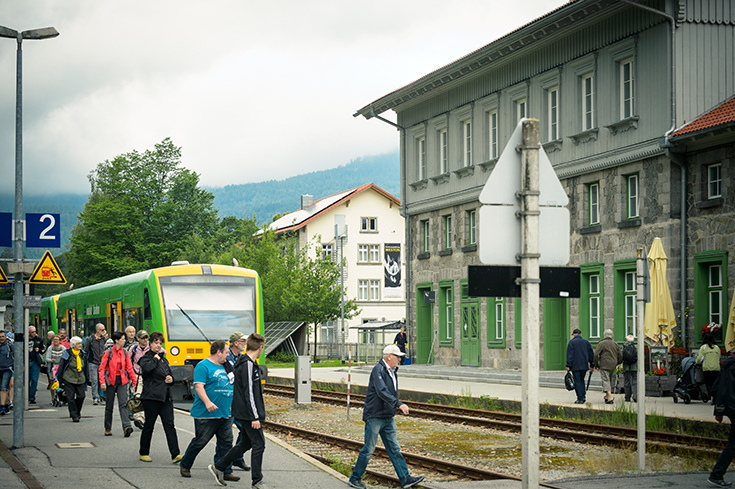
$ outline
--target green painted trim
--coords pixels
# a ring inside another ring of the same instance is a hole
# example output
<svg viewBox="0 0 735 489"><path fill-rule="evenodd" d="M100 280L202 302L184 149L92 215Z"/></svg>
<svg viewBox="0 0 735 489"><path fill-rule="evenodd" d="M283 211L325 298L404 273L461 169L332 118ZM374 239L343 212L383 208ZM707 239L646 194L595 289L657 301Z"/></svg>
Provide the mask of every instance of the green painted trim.
<svg viewBox="0 0 735 489"><path fill-rule="evenodd" d="M522 328L521 305L521 298L514 298L514 312L515 334L515 345L518 350L522 347Z"/></svg>
<svg viewBox="0 0 735 489"><path fill-rule="evenodd" d="M439 310L438 326L439 330L438 339L440 347L454 347L455 336L453 333L451 338L446 338L446 299L443 291L449 287L452 291L452 322L452 331L454 332L454 326L456 325L455 314L455 307L454 280L440 280L438 284L439 297L437 303Z"/></svg>
<svg viewBox="0 0 735 489"><path fill-rule="evenodd" d="M491 297L486 298L486 328L488 341L487 342L488 348L505 348L506 344L507 328L507 306L504 297L502 302L503 306L502 308L503 334L501 339L490 340L491 336L493 336L495 331L495 323L497 318L495 312L495 306L497 303L497 298ZM491 331L494 333L491 335Z"/></svg>
<svg viewBox="0 0 735 489"><path fill-rule="evenodd" d="M722 315L724 324L729 316L728 273L727 267L728 261L728 252L724 250L712 250L694 254L694 335L696 344L701 343L702 337L701 328L709 322L709 296L708 292L709 272L708 267L712 265L720 265L722 272ZM724 345L725 335L723 332L722 339L719 344Z"/></svg>
<svg viewBox="0 0 735 489"><path fill-rule="evenodd" d="M624 341L625 337L625 276L627 272L633 271L637 271L637 259L626 259L617 261L613 265L613 278L614 326L614 339L617 341Z"/></svg>
<svg viewBox="0 0 735 489"><path fill-rule="evenodd" d="M582 336L588 339L593 344L598 342L603 338L604 326L604 263L595 262L580 265L581 273L580 281L579 318L579 328L582 332ZM590 313L589 300L590 296L589 291L589 276L593 274L599 274L600 302L599 337L593 338L591 336L589 319Z"/></svg>

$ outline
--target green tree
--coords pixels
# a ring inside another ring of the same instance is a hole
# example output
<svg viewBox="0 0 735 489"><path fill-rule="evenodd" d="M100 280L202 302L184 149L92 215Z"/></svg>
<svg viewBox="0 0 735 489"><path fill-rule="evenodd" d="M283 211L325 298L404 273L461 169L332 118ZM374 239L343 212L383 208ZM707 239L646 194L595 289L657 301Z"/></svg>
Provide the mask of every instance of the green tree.
<svg viewBox="0 0 735 489"><path fill-rule="evenodd" d="M218 226L217 213L213 206L213 194L198 187L199 175L181 166L181 150L168 137L153 148L142 153L134 151L99 164L89 176L91 193L72 232L68 262L70 275L77 287L95 283L143 270L168 265L176 259L194 237L207 241L216 235Z"/></svg>

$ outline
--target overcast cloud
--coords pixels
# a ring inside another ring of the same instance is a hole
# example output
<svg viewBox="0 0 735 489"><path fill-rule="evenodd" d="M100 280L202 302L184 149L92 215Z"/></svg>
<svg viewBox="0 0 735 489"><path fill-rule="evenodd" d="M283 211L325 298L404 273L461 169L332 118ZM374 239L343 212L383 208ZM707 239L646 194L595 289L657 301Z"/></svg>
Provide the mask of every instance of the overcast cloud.
<svg viewBox="0 0 735 489"><path fill-rule="evenodd" d="M203 186L218 186L285 178L302 173L336 167L360 156L395 151L398 146L398 133L386 124L352 117L356 109L486 44L563 4L560 0L481 1L477 0L308 1L154 0L101 1L97 0L1 1L0 24L18 31L53 26L61 33L56 39L23 42L24 193L28 195L89 192L87 175L101 162L132 150L145 151L168 136L182 149L184 166L200 174ZM2 38L0 42L0 194L14 192L16 41Z"/></svg>

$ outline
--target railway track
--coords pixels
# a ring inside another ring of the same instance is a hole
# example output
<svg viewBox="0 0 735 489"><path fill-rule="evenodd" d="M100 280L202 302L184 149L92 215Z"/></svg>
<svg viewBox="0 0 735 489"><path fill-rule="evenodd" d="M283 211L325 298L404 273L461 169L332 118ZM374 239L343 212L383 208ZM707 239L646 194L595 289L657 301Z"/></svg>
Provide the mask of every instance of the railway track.
<svg viewBox="0 0 735 489"><path fill-rule="evenodd" d="M548 438L602 446L629 449L635 449L637 444L637 429L605 425L598 425L573 421L540 418L540 435ZM516 414L486 411L410 401L404 401L410 408L410 416L514 432L521 432L521 415ZM663 432L646 431L646 450L675 454L682 450L703 458L716 458L725 446L726 440ZM339 392L312 390L312 401L346 406L346 394ZM264 392L274 396L293 397L294 390L293 386L266 384ZM350 406L363 407L364 396L351 394L350 399Z"/></svg>

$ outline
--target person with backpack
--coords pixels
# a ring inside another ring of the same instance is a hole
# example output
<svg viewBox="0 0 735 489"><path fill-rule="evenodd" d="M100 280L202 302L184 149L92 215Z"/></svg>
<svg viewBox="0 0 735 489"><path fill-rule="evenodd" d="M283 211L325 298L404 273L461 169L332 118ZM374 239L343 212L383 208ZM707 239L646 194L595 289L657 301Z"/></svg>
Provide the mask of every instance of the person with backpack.
<svg viewBox="0 0 735 489"><path fill-rule="evenodd" d="M98 371L100 364L100 359L105 350L106 337L107 333L105 325L99 322L95 327L95 333L89 336L84 343L84 349L89 367L88 377L91 384L91 390L94 405L98 405L100 401L100 384L98 376Z"/></svg>
<svg viewBox="0 0 735 489"><path fill-rule="evenodd" d="M6 330L0 330L0 415L6 415L9 411L9 392L14 363L13 348L12 342L8 339Z"/></svg>
<svg viewBox="0 0 735 489"><path fill-rule="evenodd" d="M602 388L605 393L604 403L608 404L614 404L612 393L612 376L617 366L622 363L622 349L613 338L613 331L607 328L604 332L604 336L603 340L599 342L594 353L595 367L600 371L602 383Z"/></svg>
<svg viewBox="0 0 735 489"><path fill-rule="evenodd" d="M57 377L62 385L67 399L68 410L73 422L79 422L81 417L81 411L84 401L88 377L87 376L88 368L86 354L82 349L83 340L77 336L73 336L70 341L71 347L63 351L57 371Z"/></svg>
<svg viewBox="0 0 735 489"><path fill-rule="evenodd" d="M724 480L724 476L728 468L735 457L735 356L731 356L725 361L719 374L712 387L711 395L714 401L714 413L715 419L718 423L722 423L724 415L728 417L731 425L728 438L726 445L714 466L707 480L710 484L721 487L728 487L732 486L732 482L728 482Z"/></svg>
<svg viewBox="0 0 735 489"><path fill-rule="evenodd" d="M113 408L114 399L117 398L124 436L128 438L133 431L126 406L128 398L128 383L132 381L134 386L137 384L137 377L133 369L130 356L124 348L125 336L121 331L114 331L111 336L114 344L103 353L98 370L101 390L105 392L106 403L104 424L105 428L105 436L111 436Z"/></svg>
<svg viewBox="0 0 735 489"><path fill-rule="evenodd" d="M698 353L696 360L697 365L701 363L704 376L704 380L707 388L707 392L711 394L713 386L720 372L720 366L721 350L714 337L711 333L706 333L703 337L703 344Z"/></svg>
<svg viewBox="0 0 735 489"><path fill-rule="evenodd" d="M637 349L635 345L635 337L631 334L626 337L626 342L622 349L623 357L624 389L625 401L630 402L632 397L632 402L637 402Z"/></svg>

